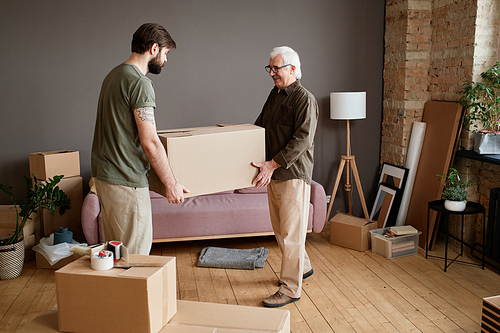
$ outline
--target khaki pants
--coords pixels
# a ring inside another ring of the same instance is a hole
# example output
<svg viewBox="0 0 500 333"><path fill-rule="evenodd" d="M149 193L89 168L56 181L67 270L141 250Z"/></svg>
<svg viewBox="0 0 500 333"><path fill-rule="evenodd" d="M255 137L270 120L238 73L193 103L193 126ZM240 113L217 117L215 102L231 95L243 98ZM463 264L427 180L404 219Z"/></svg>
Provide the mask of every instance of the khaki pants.
<svg viewBox="0 0 500 333"><path fill-rule="evenodd" d="M295 180L281 181L272 180L268 186L268 197L271 220L276 239L280 248L282 255L282 261L280 279L282 283L280 287L280 291L289 297L296 298L300 297L301 293L303 273L311 270L311 264L305 248L310 199L310 185L299 179L293 179Z"/></svg>
<svg viewBox="0 0 500 333"><path fill-rule="evenodd" d="M130 253L135 254L149 255L152 244L152 222L151 203L148 188L137 188L111 184L93 178L95 185L95 190L101 205L101 211L105 240L109 241L113 240L122 241Z"/></svg>

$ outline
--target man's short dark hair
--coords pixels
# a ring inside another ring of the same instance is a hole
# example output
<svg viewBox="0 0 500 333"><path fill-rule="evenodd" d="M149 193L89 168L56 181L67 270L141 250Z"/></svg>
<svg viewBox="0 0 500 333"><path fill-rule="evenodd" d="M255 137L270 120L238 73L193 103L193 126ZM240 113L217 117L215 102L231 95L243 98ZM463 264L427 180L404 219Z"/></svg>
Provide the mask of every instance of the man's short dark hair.
<svg viewBox="0 0 500 333"><path fill-rule="evenodd" d="M156 23L146 23L141 25L133 35L131 46L132 52L134 52L142 54L148 50L154 43L158 43L161 48L166 47L171 50L173 50L176 48L176 44L166 29L162 26Z"/></svg>

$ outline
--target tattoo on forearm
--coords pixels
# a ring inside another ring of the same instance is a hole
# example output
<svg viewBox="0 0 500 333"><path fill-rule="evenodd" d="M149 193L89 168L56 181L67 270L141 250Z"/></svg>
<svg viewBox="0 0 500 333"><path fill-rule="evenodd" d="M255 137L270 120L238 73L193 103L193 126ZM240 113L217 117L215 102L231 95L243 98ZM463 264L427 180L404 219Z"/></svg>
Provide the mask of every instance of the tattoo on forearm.
<svg viewBox="0 0 500 333"><path fill-rule="evenodd" d="M135 110L136 111L138 116L141 121L147 121L154 125L155 124L154 113L154 108L152 107L142 107Z"/></svg>

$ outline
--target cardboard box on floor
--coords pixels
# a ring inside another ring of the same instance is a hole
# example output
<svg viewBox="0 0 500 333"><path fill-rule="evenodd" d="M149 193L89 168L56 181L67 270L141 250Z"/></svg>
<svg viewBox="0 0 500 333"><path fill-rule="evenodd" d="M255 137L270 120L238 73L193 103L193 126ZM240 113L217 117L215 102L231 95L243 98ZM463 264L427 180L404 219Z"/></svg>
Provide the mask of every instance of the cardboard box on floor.
<svg viewBox="0 0 500 333"><path fill-rule="evenodd" d="M164 333L184 332L182 333L221 332L247 332L249 333L256 332L290 333L290 314L289 310L279 309L272 309L260 307L253 307L233 305L178 300L178 312L164 328L159 332Z"/></svg>
<svg viewBox="0 0 500 333"><path fill-rule="evenodd" d="M75 253L67 257L62 259L53 265L51 265L47 259L41 254L38 252L33 251L31 252L35 252L36 264L37 269L51 269L56 270L61 268L81 257L83 256Z"/></svg>
<svg viewBox="0 0 500 333"><path fill-rule="evenodd" d="M290 311L283 309L271 309L259 307L255 307L187 301L178 300L177 303L177 312L170 321L158 332L163 333L211 333L215 332L224 333L238 332L255 333L290 333ZM20 333L29 333L34 332L41 333L58 332L57 318L58 316L58 310L53 308L39 316L23 328Z"/></svg>
<svg viewBox="0 0 500 333"><path fill-rule="evenodd" d="M369 231L377 228L377 224L376 221L369 220L338 212L330 221L330 243L332 244L341 246L360 251L364 251L371 248L371 236Z"/></svg>
<svg viewBox="0 0 500 333"><path fill-rule="evenodd" d="M93 270L90 266L90 256L85 256L72 262L55 272L59 330L67 332L97 332L110 333L114 332L147 333L157 333L173 316L177 312L176 293L176 268L175 257L130 255L129 263L162 263L162 267L135 267L126 270L115 268L103 271Z"/></svg>
<svg viewBox="0 0 500 333"><path fill-rule="evenodd" d="M30 153L29 155L30 177L34 174L37 179L42 180L47 180L57 175L62 175L65 177L69 177L80 176L80 169L79 152L72 150L56 150L58 151L53 151Z"/></svg>
<svg viewBox="0 0 500 333"><path fill-rule="evenodd" d="M64 215L60 215L58 207L52 215L46 208L41 211L41 220L45 237L47 237L51 234L59 230L60 227L68 227L69 230L73 232L73 238L80 243L85 241L81 224L81 213L83 202L83 181L82 177L78 176L76 177L64 178L59 182L58 187L65 192L70 201L71 208L65 211Z"/></svg>
<svg viewBox="0 0 500 333"><path fill-rule="evenodd" d="M258 169L252 166L250 162L260 162L265 161L265 129L254 125L246 124L242 125L215 126L159 131L158 135L166 150L170 166L178 183L192 191L184 196L189 197L241 188L252 187L251 183L258 173ZM166 195L166 189L152 169L149 178L150 189L164 196Z"/></svg>

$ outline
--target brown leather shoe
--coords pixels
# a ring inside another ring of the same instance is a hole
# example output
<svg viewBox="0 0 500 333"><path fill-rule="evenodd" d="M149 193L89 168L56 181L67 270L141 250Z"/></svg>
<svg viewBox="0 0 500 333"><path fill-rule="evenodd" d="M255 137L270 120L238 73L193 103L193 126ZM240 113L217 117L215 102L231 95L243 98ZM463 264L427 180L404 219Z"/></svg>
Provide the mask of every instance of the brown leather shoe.
<svg viewBox="0 0 500 333"><path fill-rule="evenodd" d="M276 293L264 300L262 302L265 307L270 307L272 308L281 307L290 303L292 303L297 301L301 298L292 298L286 295L279 291L276 292Z"/></svg>

